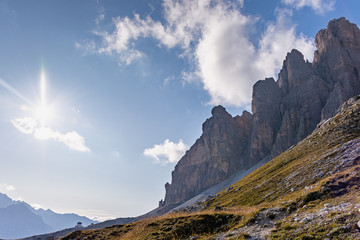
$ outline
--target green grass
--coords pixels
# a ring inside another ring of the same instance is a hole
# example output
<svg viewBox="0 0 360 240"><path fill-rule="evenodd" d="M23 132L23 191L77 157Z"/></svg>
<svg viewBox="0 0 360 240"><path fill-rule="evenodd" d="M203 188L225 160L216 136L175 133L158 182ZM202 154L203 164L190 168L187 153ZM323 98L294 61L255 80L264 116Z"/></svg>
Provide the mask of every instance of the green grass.
<svg viewBox="0 0 360 240"><path fill-rule="evenodd" d="M335 159L344 151L340 148L343 144L360 136L360 103L358 103L346 111L339 114L330 121L325 124L308 137L291 149L287 151L252 173L232 186L232 190L227 192L223 191L220 196L208 202L207 209L217 206L234 207L248 205L258 205L262 203L271 203L277 200L286 200L287 195L293 198L301 193L306 186L309 186L331 175L331 171L339 164L339 159Z"/></svg>
<svg viewBox="0 0 360 240"><path fill-rule="evenodd" d="M255 171L232 186L230 191L223 191L216 197L204 203L205 211L194 213L180 212L149 219L126 225L120 225L98 230L81 231L72 233L62 239L87 239L91 240L104 239L188 239L192 237L199 239L210 239L220 233L224 233L227 239L247 239L251 237L249 233L245 232L234 233L229 231L256 225L257 219L266 209L276 207L280 208L283 214L280 219L270 213L265 217L269 220L277 222L268 239L352 239L360 232L355 223L360 220L360 216L357 209L346 212L331 212L323 219L317 219L309 223L292 220L296 214L316 214L327 202L336 205L345 202L349 202L355 205L360 203L360 157L355 161L353 166L344 166L340 164L342 155L348 150L344 147L349 141L360 138L360 100L358 102L346 110L340 113L317 129L312 134L292 148ZM224 207L222 211L215 212L215 207Z"/></svg>
<svg viewBox="0 0 360 240"><path fill-rule="evenodd" d="M159 239L163 240L178 239L187 239L192 236L201 236L205 238L210 235L220 232L226 231L237 225L241 219L241 216L233 214L221 213L205 213L201 214L187 215L181 214L169 215L152 219L143 220L135 224L120 225L98 230L79 231L68 235L63 240L78 239L90 239L94 240L107 239Z"/></svg>

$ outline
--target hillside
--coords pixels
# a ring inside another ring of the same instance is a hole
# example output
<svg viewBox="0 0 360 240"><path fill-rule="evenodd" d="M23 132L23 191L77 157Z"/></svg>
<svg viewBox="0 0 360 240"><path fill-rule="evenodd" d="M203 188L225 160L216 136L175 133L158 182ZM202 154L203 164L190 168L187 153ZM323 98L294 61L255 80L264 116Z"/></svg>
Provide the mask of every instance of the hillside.
<svg viewBox="0 0 360 240"><path fill-rule="evenodd" d="M119 225L97 230L76 231L62 239L70 239L246 239L250 238L255 239L360 239L360 217L359 213L360 201L360 97L350 99L344 104L340 113L326 121L322 122L314 132L302 141L208 201L197 205L197 209L173 213L124 225Z"/></svg>
<svg viewBox="0 0 360 240"><path fill-rule="evenodd" d="M359 154L360 145L359 134L360 105L359 97L351 98L360 94L360 29L344 18L331 20L326 29L319 31L315 39L317 49L314 54L314 63L307 62L299 51L293 50L287 54L277 80L270 78L258 81L253 87L252 113L244 111L241 116L232 116L221 106L214 107L209 118L203 123L203 133L177 164L172 174L172 182L165 185L166 191L165 199L159 202L159 207L151 212L129 221L137 221L128 224L115 220L102 224L103 229L97 229L100 225L68 235L65 239L185 239L191 237L205 239L250 238L256 239L275 238L305 239L344 238L354 239L360 227L358 223L359 195L356 190L359 186Z"/></svg>
<svg viewBox="0 0 360 240"><path fill-rule="evenodd" d="M252 114L244 110L241 116L232 116L221 106L215 107L212 111L212 116L204 122L201 136L178 162L173 171L171 183L165 183L166 192L164 201L160 201L160 206L177 206L192 198L207 189L227 179L233 175L252 167L261 161L272 159L313 132L319 122L335 115L338 108L348 99L360 94L360 29L343 17L329 22L326 28L319 31L316 36L315 41L317 49L314 53L314 59L312 63L308 62L300 52L295 49L287 54L277 80L270 78L259 81L253 85L252 100Z"/></svg>

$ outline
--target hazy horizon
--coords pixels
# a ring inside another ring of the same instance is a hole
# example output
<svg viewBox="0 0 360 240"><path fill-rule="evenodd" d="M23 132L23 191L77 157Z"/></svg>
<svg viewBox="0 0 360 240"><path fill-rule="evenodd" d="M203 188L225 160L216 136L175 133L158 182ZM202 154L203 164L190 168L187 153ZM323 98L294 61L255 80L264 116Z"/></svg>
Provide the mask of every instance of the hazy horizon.
<svg viewBox="0 0 360 240"><path fill-rule="evenodd" d="M268 77L276 78L287 52L296 47L311 63L315 47L314 38L318 31L326 27L328 22L335 18L344 17L353 23L360 25L359 1L319 0L234 0L230 1L220 0L176 0L135 1L95 0L88 1L4 0L0 2L0 44L0 130L2 134L0 149L3 155L0 173L0 191L15 200L24 201L37 208L50 209L59 213L74 213L100 221L113 218L138 216L157 207L159 200L165 196L164 184L171 181L171 172L179 159L201 134L202 123L211 116L211 107L221 104L234 116L245 110L250 111L252 87L256 81Z"/></svg>

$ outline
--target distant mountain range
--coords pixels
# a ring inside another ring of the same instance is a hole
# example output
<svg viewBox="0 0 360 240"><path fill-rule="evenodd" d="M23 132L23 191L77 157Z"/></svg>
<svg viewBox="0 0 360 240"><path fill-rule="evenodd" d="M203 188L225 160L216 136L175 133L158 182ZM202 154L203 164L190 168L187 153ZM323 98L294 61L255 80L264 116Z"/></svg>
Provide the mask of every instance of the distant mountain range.
<svg viewBox="0 0 360 240"><path fill-rule="evenodd" d="M35 209L25 202L19 201L14 201L5 194L0 193L0 238L5 239L10 239L21 238L60 230L73 227L79 222L86 226L97 222L85 217L79 216L75 214L58 214L49 209L47 210L41 209Z"/></svg>
<svg viewBox="0 0 360 240"><path fill-rule="evenodd" d="M315 39L317 49L314 54L313 64L306 61L298 50L292 50L287 56L276 82L272 77L259 81L253 87L252 113L244 111L241 116L232 117L221 105L213 108L211 117L203 123L203 133L177 164L172 174L172 182L165 185L166 191L165 199L159 202L159 208L136 218L116 219L93 225L83 230L96 229L88 231L73 229L56 233L32 237L27 240L63 239L61 240L106 239L112 240L125 239L322 239L359 239L360 233L360 176L360 29L344 18L331 20L326 29L319 31Z"/></svg>
<svg viewBox="0 0 360 240"><path fill-rule="evenodd" d="M360 130L360 95L350 99L341 106L341 112L326 121L319 124L312 134L277 157L245 176L229 187L221 186L210 194L217 193L204 199L198 198L179 208L174 212L157 217L148 218L128 224L118 224L91 231L75 231L61 238L63 240L103 239L111 240L130 239L218 239L228 240L235 239L254 239L258 240L275 239L300 239L304 240L331 239L344 239L359 240L360 234ZM56 236L49 235L45 237L28 239L35 240L60 239ZM209 188L203 195L211 192Z"/></svg>

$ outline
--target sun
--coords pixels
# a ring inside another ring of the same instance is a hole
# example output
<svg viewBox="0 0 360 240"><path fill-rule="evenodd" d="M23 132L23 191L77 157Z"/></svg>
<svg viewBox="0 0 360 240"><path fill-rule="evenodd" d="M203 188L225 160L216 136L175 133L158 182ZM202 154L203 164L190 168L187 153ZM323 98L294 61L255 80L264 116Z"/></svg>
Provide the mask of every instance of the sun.
<svg viewBox="0 0 360 240"><path fill-rule="evenodd" d="M47 125L53 118L54 116L54 112L52 108L48 106L44 105L39 105L41 106L36 106L33 110L34 116L41 124L43 126Z"/></svg>
<svg viewBox="0 0 360 240"><path fill-rule="evenodd" d="M36 105L34 106L32 110L34 115L34 118L40 122L42 127L46 125L54 118L55 114L53 107L48 105L47 103L46 96L46 78L45 73L46 72L42 71L40 81L40 102Z"/></svg>

